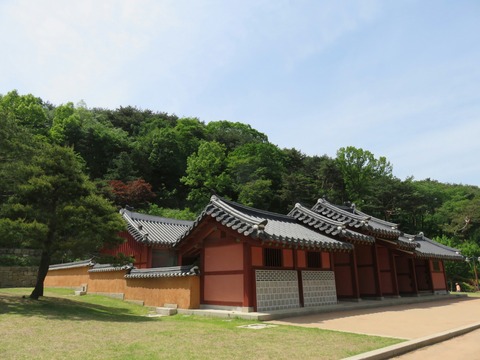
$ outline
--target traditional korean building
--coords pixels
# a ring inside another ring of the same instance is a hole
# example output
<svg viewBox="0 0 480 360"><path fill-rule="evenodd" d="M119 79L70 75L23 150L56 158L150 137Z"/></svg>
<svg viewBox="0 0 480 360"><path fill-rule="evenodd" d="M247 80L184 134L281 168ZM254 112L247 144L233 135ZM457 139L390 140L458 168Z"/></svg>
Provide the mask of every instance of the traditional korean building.
<svg viewBox="0 0 480 360"><path fill-rule="evenodd" d="M463 260L456 250L437 243L421 234L415 236L402 233L396 224L369 216L352 207L340 207L321 199L310 209L298 204L286 215L269 212L242 205L213 195L210 201L195 221L183 221L142 214L127 210L120 211L127 225L127 231L121 234L127 241L116 249L107 250L111 255L122 253L135 258L134 267L123 271L108 268L112 274L97 273L94 269L88 272L90 288L109 289L107 282L114 278L119 284L115 289L125 288L125 296L137 300L145 294L149 303L177 302L189 307L232 309L244 311L268 311L280 309L329 305L337 303L338 299L351 299L397 297L448 293L444 260Z"/></svg>
<svg viewBox="0 0 480 360"><path fill-rule="evenodd" d="M333 205L324 199L319 199L312 211L324 217L341 222L349 229L371 236L376 240L372 243L355 244L350 266L354 268L358 283L358 288L353 284L350 293L345 286L342 296L358 298L367 297L383 298L385 296L394 296L417 295L423 292L431 293L436 292L447 292L446 277L444 271L440 277L437 270L433 275L433 261L436 265L436 269L443 268L443 259L462 261L462 257L456 250L442 245L423 237L407 236L398 230L398 225L368 215L356 209L354 205L346 208ZM346 257L336 256L334 260L334 266L344 266L348 263ZM419 275L422 280L419 288ZM417 270L422 273L417 276ZM436 278L435 285L432 278Z"/></svg>
<svg viewBox="0 0 480 360"><path fill-rule="evenodd" d="M194 262L199 264L201 280L201 296L200 303L204 306L221 306L260 311L332 304L337 303L337 298L333 265L333 253L349 253L354 248L351 244L339 241L306 227L293 217L260 210L245 206L213 196L204 210L191 227L180 238L176 246L183 265Z"/></svg>
<svg viewBox="0 0 480 360"><path fill-rule="evenodd" d="M124 209L123 208L120 212L127 225L127 231L121 233L120 236L126 239L125 243L114 249L104 249L102 252L109 255L115 255L121 253L127 256L132 256L135 260L133 265L138 269L176 266L178 257L177 252L174 248L178 238L194 223L191 221L179 220L143 214Z"/></svg>

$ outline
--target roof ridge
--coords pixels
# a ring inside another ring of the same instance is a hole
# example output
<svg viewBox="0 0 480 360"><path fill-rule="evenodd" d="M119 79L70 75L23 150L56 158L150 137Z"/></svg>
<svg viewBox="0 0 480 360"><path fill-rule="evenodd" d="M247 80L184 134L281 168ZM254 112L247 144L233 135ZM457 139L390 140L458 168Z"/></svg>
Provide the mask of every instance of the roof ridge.
<svg viewBox="0 0 480 360"><path fill-rule="evenodd" d="M410 236L416 241L425 241L440 247L446 250L448 250L460 253L461 252L457 249L441 243L432 239L429 238L424 235L421 236L408 234L403 234L406 236Z"/></svg>
<svg viewBox="0 0 480 360"><path fill-rule="evenodd" d="M341 226L342 228L346 228L345 222L337 221L322 215L306 207L299 203L296 203L294 209L292 209L289 213L289 214L295 209L299 209L303 211L309 215L317 219L325 222L333 226Z"/></svg>
<svg viewBox="0 0 480 360"><path fill-rule="evenodd" d="M225 199L217 195L213 195L212 198L216 197L215 198L226 204L231 208L235 209L237 211L241 211L234 208L244 209L244 210L259 214L260 215L264 215L275 218L280 219L282 219L294 222L296 220L293 217L288 215L272 212L265 210L255 208L235 202L234 201Z"/></svg>
<svg viewBox="0 0 480 360"><path fill-rule="evenodd" d="M249 215L244 213L232 206L228 202L221 198L215 195L212 195L210 202L216 206L228 212L232 215L245 222L251 225L266 225L267 219L262 219L264 220L259 221L255 218Z"/></svg>
<svg viewBox="0 0 480 360"><path fill-rule="evenodd" d="M355 213L349 212L333 204L322 198L319 198L317 202L311 209L315 209L319 203L321 203L328 208L332 210L337 211L344 215L348 216L357 220L369 222L367 221L371 219L371 216L365 214L364 216Z"/></svg>
<svg viewBox="0 0 480 360"><path fill-rule="evenodd" d="M131 211L126 209L121 209L120 211L122 215L126 213L131 219L135 218L140 220L157 222L162 223L168 223L170 224L181 225L189 226L194 222L190 220L185 220L170 218L154 215L147 214L136 212Z"/></svg>
<svg viewBox="0 0 480 360"><path fill-rule="evenodd" d="M363 215L368 217L371 219L369 220L375 221L384 225L394 227L397 229L398 229L398 225L397 223L393 223L373 216L371 216L359 210L355 209L354 211L359 215Z"/></svg>

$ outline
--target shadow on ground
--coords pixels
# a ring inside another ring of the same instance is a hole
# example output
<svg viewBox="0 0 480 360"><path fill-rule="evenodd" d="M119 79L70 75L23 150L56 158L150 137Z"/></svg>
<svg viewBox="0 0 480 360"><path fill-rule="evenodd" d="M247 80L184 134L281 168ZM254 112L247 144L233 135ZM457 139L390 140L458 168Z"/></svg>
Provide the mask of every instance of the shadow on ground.
<svg viewBox="0 0 480 360"><path fill-rule="evenodd" d="M40 300L34 300L17 295L4 294L0 294L0 314L14 314L24 316L33 316L42 317L50 319L64 319L82 321L90 320L116 322L146 322L151 321L154 319L132 313L129 309L112 307L76 301L64 298L56 297L41 297Z"/></svg>

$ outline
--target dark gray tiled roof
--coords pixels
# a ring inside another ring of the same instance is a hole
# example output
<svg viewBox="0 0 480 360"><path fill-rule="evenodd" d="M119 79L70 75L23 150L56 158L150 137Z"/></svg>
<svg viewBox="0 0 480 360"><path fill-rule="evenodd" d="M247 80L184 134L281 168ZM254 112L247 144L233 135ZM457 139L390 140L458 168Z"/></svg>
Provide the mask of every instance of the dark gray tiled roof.
<svg viewBox="0 0 480 360"><path fill-rule="evenodd" d="M91 259L87 260L73 262L58 264L51 265L49 266L49 270L57 270L73 268L86 267L90 267L94 265L95 263L94 263Z"/></svg>
<svg viewBox="0 0 480 360"><path fill-rule="evenodd" d="M192 221L180 220L166 218L132 212L123 208L120 212L127 223L128 232L133 236L136 241L149 245L157 245L170 246L174 245L179 236L185 232L193 223Z"/></svg>
<svg viewBox="0 0 480 360"><path fill-rule="evenodd" d="M439 259L463 261L464 257L460 254L458 250L439 243L435 241L424 236L423 233L417 235L413 235L405 234L400 238L404 241L413 241L418 244L418 245L414 252L416 256L420 258Z"/></svg>
<svg viewBox="0 0 480 360"><path fill-rule="evenodd" d="M343 223L350 228L366 230L373 235L379 237L384 237L396 239L402 234L398 229L398 225L372 217L355 209L348 211L330 203L324 199L319 199L316 204L312 208L313 211L318 213L321 215Z"/></svg>
<svg viewBox="0 0 480 360"><path fill-rule="evenodd" d="M314 231L301 224L292 216L278 214L253 208L220 198L216 196L212 196L209 203L190 229L181 236L179 240L180 241L187 237L199 224L206 217L211 217L221 224L230 228L245 236L278 242L284 244L310 247L314 247L327 250L350 250L353 248L351 244L341 242Z"/></svg>
<svg viewBox="0 0 480 360"><path fill-rule="evenodd" d="M108 272L112 271L129 270L133 268L133 265L131 264L120 266L114 266L110 264L95 264L92 268L87 271L92 272Z"/></svg>
<svg viewBox="0 0 480 360"><path fill-rule="evenodd" d="M177 277L194 276L199 274L199 270L198 266L190 265L185 266L163 267L159 268L137 269L132 269L129 274L125 274L125 278L130 279L155 278L164 277Z"/></svg>
<svg viewBox="0 0 480 360"><path fill-rule="evenodd" d="M356 232L348 229L344 223L337 221L321 215L297 203L294 208L287 214L294 217L299 221L312 228L328 235L337 236L358 243L372 244L376 241L374 237Z"/></svg>

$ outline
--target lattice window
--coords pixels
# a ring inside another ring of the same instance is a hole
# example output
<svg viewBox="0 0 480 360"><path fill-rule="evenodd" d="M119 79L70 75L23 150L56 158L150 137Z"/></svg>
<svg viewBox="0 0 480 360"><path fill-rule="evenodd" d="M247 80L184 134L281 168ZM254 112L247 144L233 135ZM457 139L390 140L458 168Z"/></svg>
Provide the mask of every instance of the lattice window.
<svg viewBox="0 0 480 360"><path fill-rule="evenodd" d="M264 265L267 267L281 267L282 265L282 249L266 248L264 250Z"/></svg>
<svg viewBox="0 0 480 360"><path fill-rule="evenodd" d="M318 252L308 251L307 254L307 267L310 268L321 268L321 254Z"/></svg>

